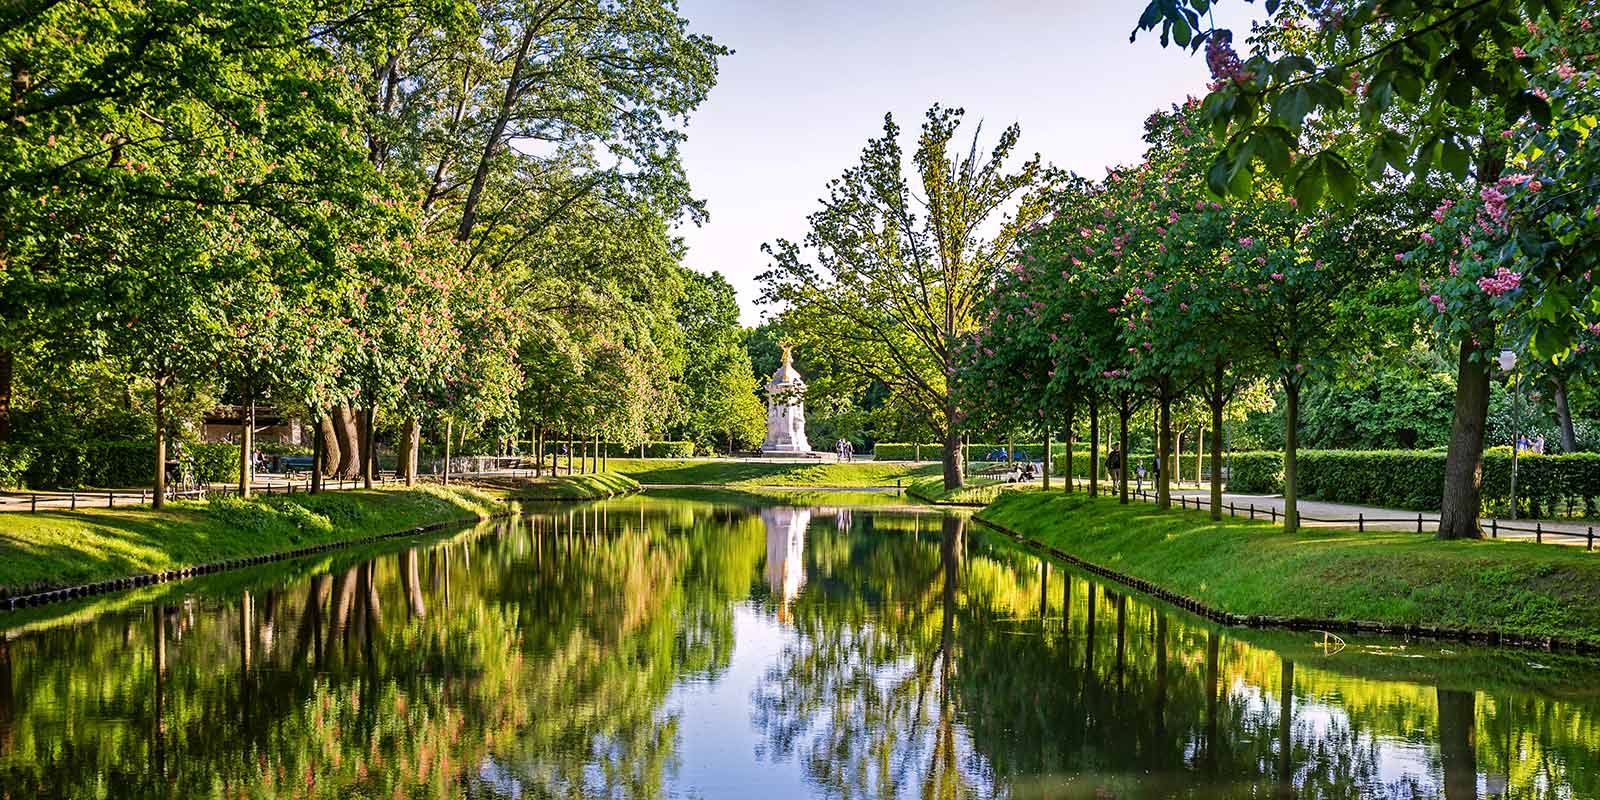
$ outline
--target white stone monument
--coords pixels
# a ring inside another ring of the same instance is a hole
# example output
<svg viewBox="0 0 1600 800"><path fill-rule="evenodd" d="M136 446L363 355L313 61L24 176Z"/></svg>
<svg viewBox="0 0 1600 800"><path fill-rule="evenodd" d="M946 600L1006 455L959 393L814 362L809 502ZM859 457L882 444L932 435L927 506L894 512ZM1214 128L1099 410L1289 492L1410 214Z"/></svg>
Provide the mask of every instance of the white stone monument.
<svg viewBox="0 0 1600 800"><path fill-rule="evenodd" d="M763 508L760 513L766 536L766 556L765 575L774 599L778 604L778 614L781 620L787 621L789 604L799 593L806 580L804 560L804 544L811 517L810 509L784 507Z"/></svg>
<svg viewBox="0 0 1600 800"><path fill-rule="evenodd" d="M806 384L793 366L791 349L784 345L782 364L765 387L768 395L768 431L761 449L764 454L811 454L805 430L803 397Z"/></svg>

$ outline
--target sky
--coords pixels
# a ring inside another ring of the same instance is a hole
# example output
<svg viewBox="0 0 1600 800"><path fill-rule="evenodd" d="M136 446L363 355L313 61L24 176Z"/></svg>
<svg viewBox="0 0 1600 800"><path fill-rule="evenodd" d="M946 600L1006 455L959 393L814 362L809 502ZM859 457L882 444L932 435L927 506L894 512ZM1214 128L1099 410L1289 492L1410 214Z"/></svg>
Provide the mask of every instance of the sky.
<svg viewBox="0 0 1600 800"><path fill-rule="evenodd" d="M776 309L758 305L758 275L769 267L760 244L782 238L800 241L829 181L857 162L866 140L880 134L884 115L891 111L905 134L908 161L924 113L933 102L966 109L966 122L957 141L969 142L973 124L984 121L983 150L991 148L1000 131L1015 121L1022 129L1018 153L1040 153L1046 163L1101 178L1106 166L1137 161L1142 154L1142 124L1150 113L1190 95L1202 95L1208 78L1203 55L1161 46L1147 34L1127 42L1144 2L1103 0L679 0L693 32L708 34L736 52L720 62L717 85L691 119L682 156L694 194L707 202L711 220L699 228L687 223L678 231L689 247L686 265L703 272L721 271L738 291L743 324L755 325ZM1258 5L1225 2L1216 24L1244 33Z"/></svg>

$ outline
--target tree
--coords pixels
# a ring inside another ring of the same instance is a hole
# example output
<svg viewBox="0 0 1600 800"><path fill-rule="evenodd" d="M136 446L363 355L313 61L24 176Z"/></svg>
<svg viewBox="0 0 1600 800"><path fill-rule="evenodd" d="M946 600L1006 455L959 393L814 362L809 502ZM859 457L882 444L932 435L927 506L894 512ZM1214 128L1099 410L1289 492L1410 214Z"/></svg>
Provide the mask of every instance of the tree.
<svg viewBox="0 0 1600 800"><path fill-rule="evenodd" d="M1437 166L1460 180L1471 176L1481 188L1491 188L1504 169L1507 151L1500 132L1521 123L1569 128L1587 115L1575 98L1582 93L1553 93L1542 84L1554 76L1565 82L1578 75L1569 49L1551 34L1592 36L1593 21L1565 13L1559 4L1530 5L1509 0L1434 0L1396 5L1375 0L1316 6L1321 31L1299 48L1261 49L1245 61L1233 50L1231 31L1201 27L1210 0L1149 3L1134 32L1161 27L1163 45L1170 39L1195 50L1205 45L1214 83L1204 105L1207 119L1223 144L1207 176L1215 192L1250 193L1257 163L1291 190L1308 211L1326 193L1350 203L1362 188L1355 169L1336 142L1302 136L1308 120L1359 108L1360 123L1370 141L1367 175L1375 179L1388 168L1423 179ZM1496 334L1486 317L1458 327L1458 385L1440 524L1440 538L1477 538L1482 451L1490 382L1484 352ZM1267 9L1281 27L1304 27L1306 6L1269 0Z"/></svg>
<svg viewBox="0 0 1600 800"><path fill-rule="evenodd" d="M772 258L772 268L762 275L764 301L785 304L784 323L796 346L822 352L844 375L862 385L877 380L929 418L943 440L944 486L951 490L963 484L960 425L949 381L957 367L956 340L976 328L975 305L1009 259L1019 233L1043 213L1035 187L1041 170L1037 155L1010 172L1006 167L1021 134L1018 125L1007 128L986 158L978 153L980 126L965 157L949 152L964 111L934 106L927 113L912 162L921 191L907 181L898 125L886 114L883 137L869 141L858 164L830 183L824 207L807 218L811 228L802 243L814 254L815 264L799 244L781 239L762 248Z"/></svg>
<svg viewBox="0 0 1600 800"><path fill-rule="evenodd" d="M677 425L676 436L690 440L707 449L720 441L731 453L737 443L748 447L760 444L766 428L764 403L757 396L757 380L753 377L749 354L745 351L737 301L732 285L717 271L707 275L684 269L684 289L676 304L676 322L683 352L681 374L674 379Z"/></svg>

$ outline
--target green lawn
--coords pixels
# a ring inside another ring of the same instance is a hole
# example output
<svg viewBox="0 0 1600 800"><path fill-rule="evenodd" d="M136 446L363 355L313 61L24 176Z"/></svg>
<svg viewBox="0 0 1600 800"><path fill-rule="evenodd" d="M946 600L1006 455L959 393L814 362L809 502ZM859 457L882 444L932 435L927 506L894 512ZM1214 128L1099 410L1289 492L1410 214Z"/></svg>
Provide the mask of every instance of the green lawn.
<svg viewBox="0 0 1600 800"><path fill-rule="evenodd" d="M610 459L608 466L611 471L630 477L646 485L674 484L745 487L766 486L802 486L843 488L904 485L917 478L941 473L939 464L879 464L871 462L839 463L791 463L705 459L701 460L649 459Z"/></svg>
<svg viewBox="0 0 1600 800"><path fill-rule="evenodd" d="M1316 529L1289 536L1270 523L1228 519L1215 523L1203 512L1161 511L1148 504L1120 505L1109 499L1090 500L1082 494L1006 493L978 515L1085 561L1150 582L1223 611L1247 615L1371 621L1542 636L1560 636L1600 643L1600 555L1571 547L1500 541L1442 542L1420 534Z"/></svg>
<svg viewBox="0 0 1600 800"><path fill-rule="evenodd" d="M526 500L596 500L630 493L640 490L640 484L631 478L614 473L609 473L535 477L486 477L475 481L479 486L493 494L511 499Z"/></svg>
<svg viewBox="0 0 1600 800"><path fill-rule="evenodd" d="M993 502L1004 493L1038 491L1042 485L1035 483L1008 483L1002 480L989 478L969 477L962 488L949 491L944 490L942 474L916 479L908 488L908 494L917 499L937 504L968 505L986 505ZM1052 481L1052 488L1060 485Z"/></svg>
<svg viewBox="0 0 1600 800"><path fill-rule="evenodd" d="M483 519L495 513L499 504L486 492L462 487L422 487L256 497L246 501L237 498L173 503L161 511L142 508L4 514L0 519L0 596L16 594L250 556L267 555L317 544L359 539L434 523Z"/></svg>

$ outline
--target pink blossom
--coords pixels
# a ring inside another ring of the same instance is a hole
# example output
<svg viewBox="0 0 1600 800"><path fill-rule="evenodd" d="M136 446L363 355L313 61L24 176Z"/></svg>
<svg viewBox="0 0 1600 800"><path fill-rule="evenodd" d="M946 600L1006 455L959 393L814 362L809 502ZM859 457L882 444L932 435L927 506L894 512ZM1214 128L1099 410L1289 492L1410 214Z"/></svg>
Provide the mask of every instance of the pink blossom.
<svg viewBox="0 0 1600 800"><path fill-rule="evenodd" d="M1395 253L1394 257L1397 262L1403 262L1405 259L1405 253Z"/></svg>
<svg viewBox="0 0 1600 800"><path fill-rule="evenodd" d="M1440 295L1436 294L1432 294L1428 299L1438 313L1442 315L1446 313L1446 307Z"/></svg>
<svg viewBox="0 0 1600 800"><path fill-rule="evenodd" d="M1512 52L1515 57L1519 59L1526 58L1527 54L1525 50L1519 46L1512 46Z"/></svg>
<svg viewBox="0 0 1600 800"><path fill-rule="evenodd" d="M1518 288L1520 283L1521 274L1510 270L1504 267L1499 267L1493 277L1482 277L1477 282L1479 288L1487 294L1493 297L1499 297Z"/></svg>
<svg viewBox="0 0 1600 800"><path fill-rule="evenodd" d="M1273 272L1270 276L1273 281L1283 281L1285 277L1283 273L1279 272Z"/></svg>
<svg viewBox="0 0 1600 800"><path fill-rule="evenodd" d="M1420 238L1425 242L1429 244L1434 244L1436 240L1434 236L1429 232L1424 231L1420 234Z"/></svg>
<svg viewBox="0 0 1600 800"><path fill-rule="evenodd" d="M1250 248L1253 244L1253 238L1247 237L1243 237L1238 240L1240 245L1243 247Z"/></svg>

